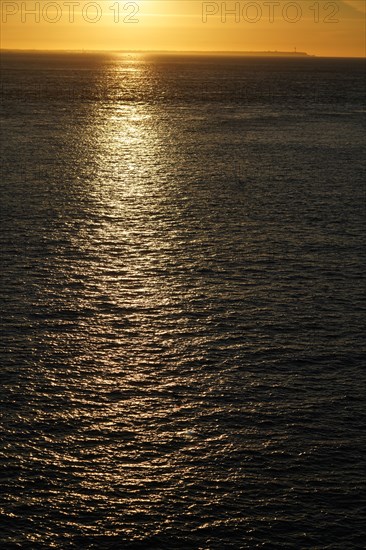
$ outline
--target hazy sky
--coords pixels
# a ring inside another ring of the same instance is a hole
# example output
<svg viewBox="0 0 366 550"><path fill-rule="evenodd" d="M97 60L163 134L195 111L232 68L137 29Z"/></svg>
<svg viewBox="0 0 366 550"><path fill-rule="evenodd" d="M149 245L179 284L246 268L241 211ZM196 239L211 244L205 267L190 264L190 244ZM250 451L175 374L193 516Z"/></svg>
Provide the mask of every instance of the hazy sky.
<svg viewBox="0 0 366 550"><path fill-rule="evenodd" d="M336 56L365 56L365 22L366 0L295 0L258 0L203 2L199 0L137 0L133 2L126 0L101 0L94 2L87 0L30 1L22 2L0 0L2 10L1 33L1 47L18 49L155 50L264 50L306 51L310 54Z"/></svg>

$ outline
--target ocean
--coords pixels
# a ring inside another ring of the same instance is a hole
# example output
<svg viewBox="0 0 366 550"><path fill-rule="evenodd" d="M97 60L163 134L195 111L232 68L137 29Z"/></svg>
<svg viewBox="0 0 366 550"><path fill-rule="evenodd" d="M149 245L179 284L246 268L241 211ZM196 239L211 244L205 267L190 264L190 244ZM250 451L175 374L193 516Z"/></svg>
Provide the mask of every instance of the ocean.
<svg viewBox="0 0 366 550"><path fill-rule="evenodd" d="M1 447L0 546L4 549L160 549L164 550L287 549L362 549L366 538L364 455L366 414L365 375L365 84L363 59L292 58L151 54L3 52L1 99L2 166L1 171Z"/></svg>

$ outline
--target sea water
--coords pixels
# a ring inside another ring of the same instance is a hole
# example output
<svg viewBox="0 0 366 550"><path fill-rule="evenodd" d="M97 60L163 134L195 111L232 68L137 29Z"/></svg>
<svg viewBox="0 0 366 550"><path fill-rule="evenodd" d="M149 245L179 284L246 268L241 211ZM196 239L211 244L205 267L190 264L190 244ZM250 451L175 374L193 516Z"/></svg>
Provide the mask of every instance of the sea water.
<svg viewBox="0 0 366 550"><path fill-rule="evenodd" d="M363 459L365 415L365 216L364 61L312 58L259 58L142 54L77 54L3 53L1 101L2 162L1 175L1 279L2 311L1 340L1 548L190 549L362 549L365 535Z"/></svg>

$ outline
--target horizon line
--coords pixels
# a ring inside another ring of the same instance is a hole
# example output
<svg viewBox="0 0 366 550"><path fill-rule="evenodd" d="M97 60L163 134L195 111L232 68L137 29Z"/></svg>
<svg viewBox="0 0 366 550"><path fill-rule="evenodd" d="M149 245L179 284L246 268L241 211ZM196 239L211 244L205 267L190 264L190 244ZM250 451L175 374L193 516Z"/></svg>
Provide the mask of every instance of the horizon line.
<svg viewBox="0 0 366 550"><path fill-rule="evenodd" d="M102 53L149 54L193 54L216 55L230 55L265 56L315 58L329 58L352 59L366 59L366 53L364 56L358 55L328 55L310 54L306 52L298 51L266 50L260 50L256 51L252 50L146 50L128 49L124 50L106 49L56 49L34 48L4 48L0 47L0 52L26 52L49 53L81 53L85 54L96 53Z"/></svg>

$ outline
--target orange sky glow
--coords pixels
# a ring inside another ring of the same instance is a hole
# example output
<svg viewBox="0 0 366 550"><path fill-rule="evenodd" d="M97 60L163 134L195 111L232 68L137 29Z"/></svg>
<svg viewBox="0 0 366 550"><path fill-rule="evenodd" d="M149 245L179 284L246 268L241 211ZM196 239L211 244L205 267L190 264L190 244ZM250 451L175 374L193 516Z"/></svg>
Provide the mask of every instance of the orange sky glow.
<svg viewBox="0 0 366 550"><path fill-rule="evenodd" d="M314 55L352 57L364 57L366 52L365 39L365 24L366 0L295 0L217 1L183 0L139 0L59 1L1 1L1 49L88 50L249 51L304 51Z"/></svg>

